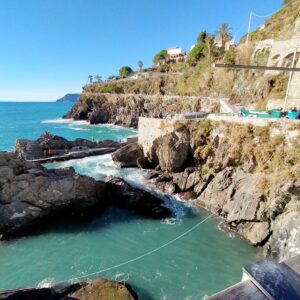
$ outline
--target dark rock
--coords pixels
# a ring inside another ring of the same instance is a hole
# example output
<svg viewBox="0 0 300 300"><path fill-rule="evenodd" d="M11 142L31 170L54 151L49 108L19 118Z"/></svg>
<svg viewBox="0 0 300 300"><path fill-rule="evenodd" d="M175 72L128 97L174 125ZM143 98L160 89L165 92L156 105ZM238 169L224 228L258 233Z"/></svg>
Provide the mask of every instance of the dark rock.
<svg viewBox="0 0 300 300"><path fill-rule="evenodd" d="M158 219L163 218L168 218L171 214L171 210L164 206L164 201L160 199L145 191L131 186L125 181L118 177L110 176L105 179L106 184L107 182L108 192L109 192L112 204L122 208L128 209L147 216Z"/></svg>
<svg viewBox="0 0 300 300"><path fill-rule="evenodd" d="M139 157L137 160L137 165L139 168L146 169L150 169L152 168L152 164L151 163L147 157Z"/></svg>
<svg viewBox="0 0 300 300"><path fill-rule="evenodd" d="M144 157L143 151L141 147L138 143L133 143L125 146L119 149L115 152L113 153L112 158L115 163L120 167L122 168L133 167L137 167L137 160Z"/></svg>
<svg viewBox="0 0 300 300"><path fill-rule="evenodd" d="M1 186L0 193L0 234L1 238L8 238L16 236L18 234L27 232L33 228L38 228L40 224L51 223L55 223L59 216L64 216L75 214L81 215L89 209L104 205L106 189L105 183L96 181L86 176L76 175L72 169L60 170L48 170L35 164L18 159L14 153L8 153L0 152L0 182ZM33 166L40 168L32 168Z"/></svg>
<svg viewBox="0 0 300 300"><path fill-rule="evenodd" d="M121 143L116 142L107 140L100 142L94 142L84 139L77 139L73 141L69 141L62 137L50 134L51 133L46 132L39 137L36 141L25 140L17 139L15 146L15 152L19 158L22 158L27 160L31 160L45 158L45 151L52 150L55 155L59 155L66 154L66 152L74 152L73 157L77 156L79 158L86 156L86 154L82 153L76 153L73 151L79 150L99 148L113 148L117 149L121 147Z"/></svg>

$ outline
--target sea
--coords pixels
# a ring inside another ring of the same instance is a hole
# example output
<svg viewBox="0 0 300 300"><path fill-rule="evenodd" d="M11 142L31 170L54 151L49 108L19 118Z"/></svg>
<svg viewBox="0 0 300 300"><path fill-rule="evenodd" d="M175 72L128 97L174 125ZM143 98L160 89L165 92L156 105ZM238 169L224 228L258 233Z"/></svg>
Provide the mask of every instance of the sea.
<svg viewBox="0 0 300 300"><path fill-rule="evenodd" d="M45 230L38 230L32 235L0 243L0 290L50 285L59 282L71 282L102 277L123 282L128 282L139 295L139 299L152 300L156 299L185 300L203 299L240 281L242 276L242 267L257 260L257 250L242 239L232 233L223 230L218 219L210 218L207 212L203 211L191 204L149 189L164 199L173 212L172 217L164 220L154 220L145 218L130 212L113 208L109 208L99 215L76 225L60 223ZM110 139L118 141L137 135L137 130L110 125L90 125L86 122L61 119L71 108L71 103L0 102L0 151L12 151L16 139L37 139L45 130L68 139L82 138L98 140ZM78 173L88 175L100 180L109 175L121 176L132 184L146 189L144 180L145 170L135 169L118 169L112 161L111 154L97 156L57 163L47 164L46 168L61 168L73 166Z"/></svg>

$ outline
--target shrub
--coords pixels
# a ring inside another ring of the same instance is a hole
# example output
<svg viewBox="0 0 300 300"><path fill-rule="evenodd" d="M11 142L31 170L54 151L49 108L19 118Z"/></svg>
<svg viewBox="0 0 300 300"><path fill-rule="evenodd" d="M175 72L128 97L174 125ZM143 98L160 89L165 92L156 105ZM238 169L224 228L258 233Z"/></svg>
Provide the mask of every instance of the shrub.
<svg viewBox="0 0 300 300"><path fill-rule="evenodd" d="M199 60L205 56L207 54L208 50L207 46L205 43L201 43L196 45L195 46L188 54L188 63L193 66L195 66Z"/></svg>
<svg viewBox="0 0 300 300"><path fill-rule="evenodd" d="M121 67L119 71L119 75L122 77L126 77L133 73L133 70L128 66L124 66L122 67Z"/></svg>
<svg viewBox="0 0 300 300"><path fill-rule="evenodd" d="M154 64L155 63L159 63L161 61L166 61L168 56L168 55L166 50L162 50L156 54L153 59Z"/></svg>
<svg viewBox="0 0 300 300"><path fill-rule="evenodd" d="M225 54L224 59L224 63L229 64L235 64L236 60L236 50L234 48L230 48Z"/></svg>

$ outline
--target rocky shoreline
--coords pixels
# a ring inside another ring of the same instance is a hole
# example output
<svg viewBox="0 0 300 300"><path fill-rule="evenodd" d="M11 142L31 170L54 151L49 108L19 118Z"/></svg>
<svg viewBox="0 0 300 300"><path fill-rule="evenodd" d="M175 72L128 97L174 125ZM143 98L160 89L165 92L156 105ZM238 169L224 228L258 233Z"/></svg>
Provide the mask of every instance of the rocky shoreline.
<svg viewBox="0 0 300 300"><path fill-rule="evenodd" d="M171 213L169 209L165 207L163 201L142 190L132 187L120 178L108 178L107 182L97 181L89 177L76 174L73 168L49 170L39 164L26 161L18 158L16 153L0 152L0 239L6 239L13 238L20 235L28 234L45 226L53 225L60 220L69 221L69 219L78 220L89 214L102 213L106 206L113 205L136 212L145 216L157 219L169 217Z"/></svg>
<svg viewBox="0 0 300 300"><path fill-rule="evenodd" d="M226 227L235 232L247 240L254 246L263 248L263 256L271 256L277 259L286 259L298 253L300 248L300 200L299 162L297 160L297 148L295 140L283 142L281 136L272 136L270 128L261 127L255 128L249 125L237 125L217 123L213 124L203 119L196 127L192 124L178 122L171 133L166 133L152 142L152 147L142 150L142 145L137 144L117 150L113 155L113 159L117 165L125 167L128 165L150 169L146 179L160 191L171 195L178 194L182 199L192 202L224 220ZM263 156L270 157L268 161Z"/></svg>

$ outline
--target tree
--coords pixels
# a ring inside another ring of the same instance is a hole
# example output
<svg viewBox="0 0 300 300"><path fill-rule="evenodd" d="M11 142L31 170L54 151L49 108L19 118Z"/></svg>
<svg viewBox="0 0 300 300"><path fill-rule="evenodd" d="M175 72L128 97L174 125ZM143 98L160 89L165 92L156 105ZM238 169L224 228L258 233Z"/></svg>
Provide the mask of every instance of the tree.
<svg viewBox="0 0 300 300"><path fill-rule="evenodd" d="M198 44L204 43L207 36L207 32L206 31L202 31L198 34L197 39Z"/></svg>
<svg viewBox="0 0 300 300"><path fill-rule="evenodd" d="M188 63L191 65L196 65L198 61L206 55L208 51L206 44L202 43L195 45L193 49L188 53Z"/></svg>
<svg viewBox="0 0 300 300"><path fill-rule="evenodd" d="M153 59L153 62L156 64L162 61L166 61L168 56L167 52L166 50L162 50L156 54Z"/></svg>
<svg viewBox="0 0 300 300"><path fill-rule="evenodd" d="M98 75L95 75L94 77L97 83L103 82L102 81L102 77Z"/></svg>
<svg viewBox="0 0 300 300"><path fill-rule="evenodd" d="M219 27L218 35L221 41L222 47L224 50L226 42L230 41L231 39L230 29L228 24L226 23L221 23Z"/></svg>
<svg viewBox="0 0 300 300"><path fill-rule="evenodd" d="M122 67L121 67L119 71L119 75L122 77L126 77L133 73L133 70L128 66L124 66Z"/></svg>
<svg viewBox="0 0 300 300"><path fill-rule="evenodd" d="M215 39L213 35L209 34L207 34L205 38L205 41L204 41L207 47L208 51L208 56L210 60L211 57L212 49L214 45L215 41Z"/></svg>
<svg viewBox="0 0 300 300"><path fill-rule="evenodd" d="M93 77L94 76L90 75L88 77L90 84L93 84Z"/></svg>
<svg viewBox="0 0 300 300"><path fill-rule="evenodd" d="M142 70L143 66L143 62L139 60L137 63L137 64L140 72Z"/></svg>

